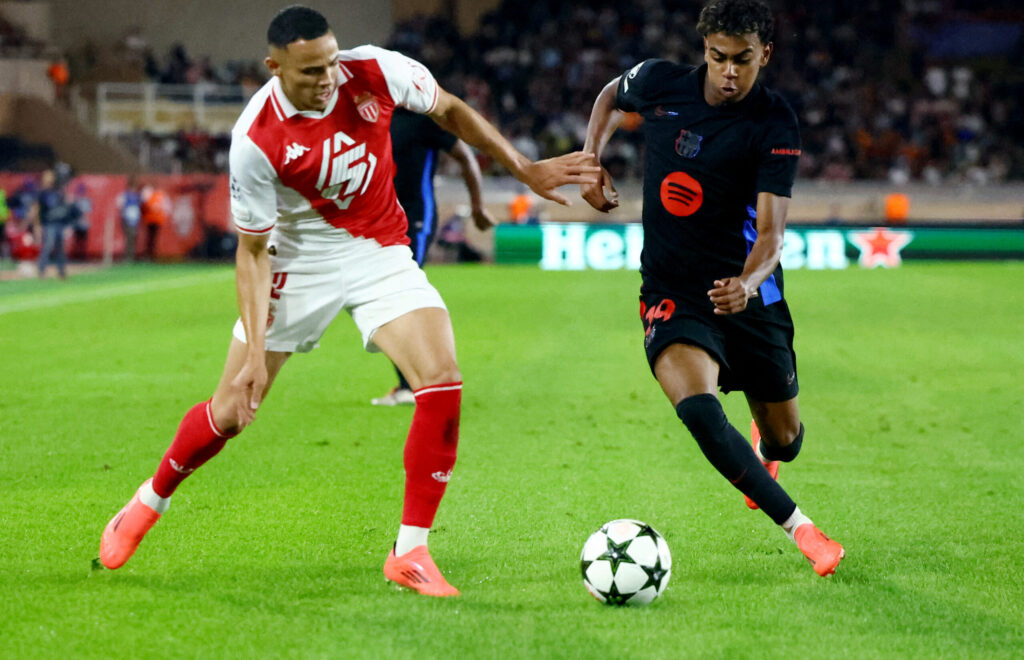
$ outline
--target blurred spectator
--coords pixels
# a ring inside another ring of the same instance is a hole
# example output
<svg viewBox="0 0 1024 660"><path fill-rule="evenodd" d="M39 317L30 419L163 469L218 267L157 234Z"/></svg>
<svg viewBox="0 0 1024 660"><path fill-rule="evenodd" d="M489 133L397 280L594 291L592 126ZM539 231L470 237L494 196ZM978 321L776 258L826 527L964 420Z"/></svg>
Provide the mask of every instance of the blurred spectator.
<svg viewBox="0 0 1024 660"><path fill-rule="evenodd" d="M87 239L91 221L92 202L88 195L87 189L84 183L79 181L68 198L68 222L72 230L72 242L68 254L70 259L80 261L86 258Z"/></svg>
<svg viewBox="0 0 1024 660"><path fill-rule="evenodd" d="M65 106L69 106L69 101L67 95L67 86L70 80L70 74L67 61L63 56L59 56L52 59L47 71L47 75L53 83L54 97L59 104Z"/></svg>
<svg viewBox="0 0 1024 660"><path fill-rule="evenodd" d="M42 245L38 263L39 277L45 277L51 257L54 258L60 279L66 279L66 271L67 257L64 246L65 232L68 226L69 215L62 184L53 169L47 169L41 174L39 188L33 208L32 217L37 228L37 235Z"/></svg>
<svg viewBox="0 0 1024 660"><path fill-rule="evenodd" d="M151 260L155 259L157 238L161 227L165 224L170 214L170 201L166 192L160 188L153 185L147 185L142 190L141 218L145 231L144 258Z"/></svg>
<svg viewBox="0 0 1024 660"><path fill-rule="evenodd" d="M466 233L467 222L472 220L472 215L469 205L461 204L456 206L454 214L445 221L439 233L438 240L438 245L442 248L444 256L443 261L448 262L466 262L475 263L483 260L483 255L468 243Z"/></svg>
<svg viewBox="0 0 1024 660"><path fill-rule="evenodd" d="M536 224L538 220L534 205L533 198L529 190L521 186L519 191L512 199L509 203L509 222L517 224Z"/></svg>
<svg viewBox="0 0 1024 660"><path fill-rule="evenodd" d="M118 195L117 202L122 229L125 239L125 245L124 260L131 263L136 259L137 243L137 233L142 217L142 197L141 190L135 175L130 175L125 190Z"/></svg>
<svg viewBox="0 0 1024 660"><path fill-rule="evenodd" d="M910 199L907 194L899 192L894 192L886 195L884 201L884 215L887 224L906 224L909 215L910 205Z"/></svg>

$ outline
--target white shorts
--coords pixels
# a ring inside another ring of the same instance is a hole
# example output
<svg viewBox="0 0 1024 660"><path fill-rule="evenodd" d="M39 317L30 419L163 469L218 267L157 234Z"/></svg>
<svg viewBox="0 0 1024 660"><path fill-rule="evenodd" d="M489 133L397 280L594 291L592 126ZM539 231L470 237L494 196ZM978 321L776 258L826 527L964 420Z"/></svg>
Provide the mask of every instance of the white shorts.
<svg viewBox="0 0 1024 660"><path fill-rule="evenodd" d="M329 250L316 250L312 254L302 253L285 238L274 236L271 240L272 288L265 345L267 350L282 352L307 352L319 346L318 341L342 308L349 312L362 335L364 348L371 353L380 351L371 339L376 330L385 324L413 310L425 308L446 308L441 296L429 282L407 246L381 246L372 239L352 238ZM233 335L241 341L246 342L244 327L239 319L234 326Z"/></svg>

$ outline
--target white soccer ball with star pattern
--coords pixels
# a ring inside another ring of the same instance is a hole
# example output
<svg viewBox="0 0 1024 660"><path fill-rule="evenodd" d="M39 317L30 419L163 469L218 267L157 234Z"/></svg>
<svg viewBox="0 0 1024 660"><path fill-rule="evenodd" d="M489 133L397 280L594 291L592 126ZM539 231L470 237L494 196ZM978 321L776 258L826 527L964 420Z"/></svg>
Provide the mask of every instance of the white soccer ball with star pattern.
<svg viewBox="0 0 1024 660"><path fill-rule="evenodd" d="M640 521L627 519L609 521L590 536L584 544L580 558L584 586L600 602L611 605L647 605L663 593L670 579L672 560L668 546L663 537L649 525Z"/></svg>

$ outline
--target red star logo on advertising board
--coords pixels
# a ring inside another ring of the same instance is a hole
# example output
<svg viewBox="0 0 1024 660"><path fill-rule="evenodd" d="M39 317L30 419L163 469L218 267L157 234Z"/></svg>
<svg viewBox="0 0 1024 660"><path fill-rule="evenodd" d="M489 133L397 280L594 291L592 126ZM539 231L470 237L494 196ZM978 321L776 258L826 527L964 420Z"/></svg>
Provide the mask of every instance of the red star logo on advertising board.
<svg viewBox="0 0 1024 660"><path fill-rule="evenodd" d="M887 228L881 227L866 231L850 232L848 236L850 241L860 250L859 265L865 268L874 268L880 266L889 268L898 267L902 261L900 252L913 239L913 233L905 231L892 231Z"/></svg>

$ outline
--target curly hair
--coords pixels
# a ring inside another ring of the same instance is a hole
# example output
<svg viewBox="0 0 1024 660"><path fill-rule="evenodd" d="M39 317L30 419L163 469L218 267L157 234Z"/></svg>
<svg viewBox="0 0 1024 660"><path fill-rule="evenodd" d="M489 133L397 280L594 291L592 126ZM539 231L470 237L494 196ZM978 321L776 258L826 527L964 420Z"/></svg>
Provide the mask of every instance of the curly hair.
<svg viewBox="0 0 1024 660"><path fill-rule="evenodd" d="M705 37L711 34L722 33L731 36L739 36L750 33L756 33L762 44L770 44L774 31L774 19L770 8L760 0L711 0L701 11L697 25L697 30L700 35Z"/></svg>

